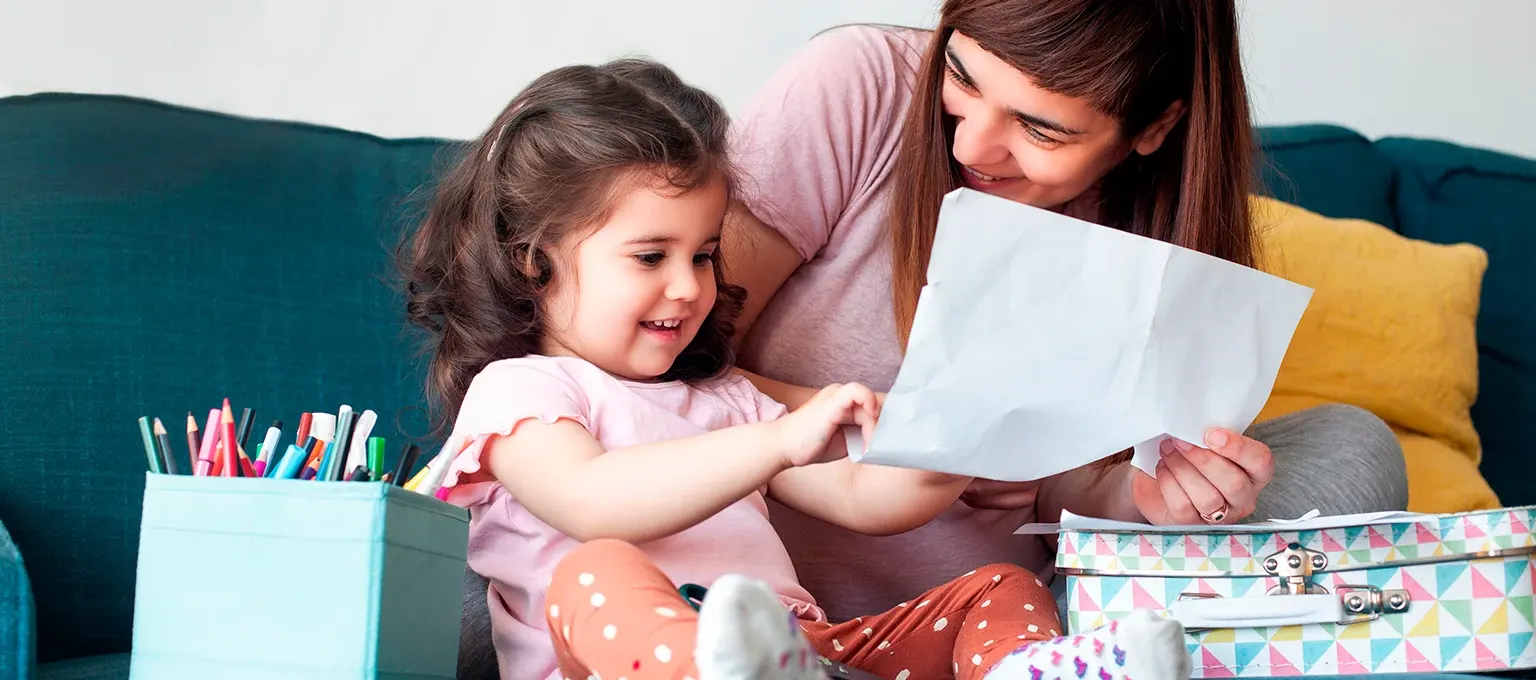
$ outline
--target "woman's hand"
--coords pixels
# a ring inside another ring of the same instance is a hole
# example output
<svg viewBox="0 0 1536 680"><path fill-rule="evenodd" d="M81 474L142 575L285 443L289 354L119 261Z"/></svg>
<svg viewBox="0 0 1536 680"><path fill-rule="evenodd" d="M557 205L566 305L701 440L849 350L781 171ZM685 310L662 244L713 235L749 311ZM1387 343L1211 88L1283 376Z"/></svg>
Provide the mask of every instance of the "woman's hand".
<svg viewBox="0 0 1536 680"><path fill-rule="evenodd" d="M1132 496L1136 506L1148 522L1157 525L1188 524L1232 524L1253 513L1259 492L1272 480L1274 468L1273 454L1266 445L1237 433L1222 429L1211 429L1206 436L1206 449L1180 441L1164 441L1155 478L1139 470L1132 470Z"/></svg>
<svg viewBox="0 0 1536 680"><path fill-rule="evenodd" d="M785 462L789 467L797 467L827 462L847 457L847 446L829 447L843 425L858 425L862 427L864 442L871 441L882 401L868 387L855 383L826 386L803 405L773 423L782 437Z"/></svg>

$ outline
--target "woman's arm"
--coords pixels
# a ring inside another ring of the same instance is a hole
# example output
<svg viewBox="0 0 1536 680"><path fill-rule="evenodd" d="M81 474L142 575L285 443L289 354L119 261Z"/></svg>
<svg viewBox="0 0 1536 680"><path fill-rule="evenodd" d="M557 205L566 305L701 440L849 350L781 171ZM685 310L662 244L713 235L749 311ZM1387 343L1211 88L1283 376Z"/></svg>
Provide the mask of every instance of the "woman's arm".
<svg viewBox="0 0 1536 680"><path fill-rule="evenodd" d="M737 202L730 209L722 236L722 249L725 253L726 275L730 281L747 289L748 295L742 312L735 323L737 344L747 334L765 306L787 279L803 262L801 256L782 234L759 219L744 204ZM760 391L794 411L816 394L819 388L795 385L778 381L741 369L736 369Z"/></svg>
<svg viewBox="0 0 1536 680"><path fill-rule="evenodd" d="M567 419L548 424L535 419L522 421L512 435L492 438L485 454L492 474L533 514L556 529L580 541L609 537L638 543L665 537L697 524L766 484L774 475L790 466L773 423L759 423L722 429L707 434L607 451L584 427Z"/></svg>
<svg viewBox="0 0 1536 680"><path fill-rule="evenodd" d="M899 534L925 525L951 507L972 478L910 469L857 463L845 458L821 465L788 469L776 475L769 483L769 492L774 499L805 514L862 534L880 536ZM846 447L842 435L838 433L829 447Z"/></svg>
<svg viewBox="0 0 1536 680"><path fill-rule="evenodd" d="M1036 504L1036 522L1050 523L1059 522L1064 509L1079 515L1133 522L1146 522L1145 518L1134 502L1130 482L1136 470L1127 461L1105 469L1092 465L1083 466L1043 480Z"/></svg>

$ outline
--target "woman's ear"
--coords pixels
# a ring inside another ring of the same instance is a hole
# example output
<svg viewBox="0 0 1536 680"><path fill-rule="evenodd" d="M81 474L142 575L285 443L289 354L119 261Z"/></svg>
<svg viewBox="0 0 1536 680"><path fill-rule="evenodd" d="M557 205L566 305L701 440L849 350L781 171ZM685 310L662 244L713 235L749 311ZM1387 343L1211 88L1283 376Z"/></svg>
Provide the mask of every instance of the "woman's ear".
<svg viewBox="0 0 1536 680"><path fill-rule="evenodd" d="M1184 115L1186 106L1182 100L1172 102L1160 117L1139 134L1133 142L1133 149L1138 153L1144 156L1150 155L1160 148L1169 133Z"/></svg>

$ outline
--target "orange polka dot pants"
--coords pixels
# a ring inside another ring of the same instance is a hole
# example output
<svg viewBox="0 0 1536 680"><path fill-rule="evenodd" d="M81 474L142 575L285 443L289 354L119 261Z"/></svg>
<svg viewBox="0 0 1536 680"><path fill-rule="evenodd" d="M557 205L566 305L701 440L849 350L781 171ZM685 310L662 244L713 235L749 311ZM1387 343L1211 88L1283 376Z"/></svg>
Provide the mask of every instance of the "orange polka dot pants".
<svg viewBox="0 0 1536 680"><path fill-rule="evenodd" d="M813 647L828 659L892 680L978 679L999 660L1028 643L1052 639L1060 634L1054 597L1032 573L1013 565L988 565L931 590L888 611L837 624L805 622L801 625ZM685 680L698 677L692 654L697 628L697 613L682 599L673 583L637 548L621 541L601 540L587 542L564 558L555 571L547 594L547 621L563 676L574 678L600 677L633 680Z"/></svg>

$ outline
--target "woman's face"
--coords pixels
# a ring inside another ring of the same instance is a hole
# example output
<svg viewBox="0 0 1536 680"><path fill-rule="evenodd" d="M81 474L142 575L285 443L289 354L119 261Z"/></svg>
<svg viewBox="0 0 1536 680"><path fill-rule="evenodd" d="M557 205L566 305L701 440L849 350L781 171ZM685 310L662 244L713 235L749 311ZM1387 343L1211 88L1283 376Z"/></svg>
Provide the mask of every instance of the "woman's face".
<svg viewBox="0 0 1536 680"><path fill-rule="evenodd" d="M1122 138L1118 121L1095 110L1086 99L1067 97L1040 88L1027 76L964 35L954 31L946 46L946 77L942 92L944 111L955 118L953 157L962 168L962 180L972 189L1042 208L1055 209L1084 193L1131 152L1149 154L1159 146L1183 109L1177 103L1159 120L1131 141Z"/></svg>

